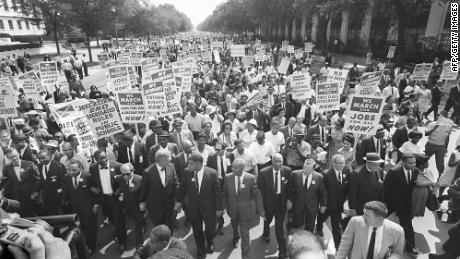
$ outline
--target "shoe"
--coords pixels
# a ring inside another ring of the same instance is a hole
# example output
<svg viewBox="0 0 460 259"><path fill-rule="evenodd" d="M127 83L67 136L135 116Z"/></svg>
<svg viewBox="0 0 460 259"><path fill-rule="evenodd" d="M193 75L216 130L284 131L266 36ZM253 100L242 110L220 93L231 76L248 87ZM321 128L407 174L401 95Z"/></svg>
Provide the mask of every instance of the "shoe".
<svg viewBox="0 0 460 259"><path fill-rule="evenodd" d="M233 248L237 248L239 244L239 238L234 238L232 243L233 247Z"/></svg>
<svg viewBox="0 0 460 259"><path fill-rule="evenodd" d="M217 233L220 235L224 235L224 231L222 226L219 226L217 230Z"/></svg>
<svg viewBox="0 0 460 259"><path fill-rule="evenodd" d="M262 240L263 239L265 243L270 243L270 237L268 236L262 236Z"/></svg>
<svg viewBox="0 0 460 259"><path fill-rule="evenodd" d="M208 244L206 251L208 254L212 254L214 251L214 244L210 243L211 244Z"/></svg>

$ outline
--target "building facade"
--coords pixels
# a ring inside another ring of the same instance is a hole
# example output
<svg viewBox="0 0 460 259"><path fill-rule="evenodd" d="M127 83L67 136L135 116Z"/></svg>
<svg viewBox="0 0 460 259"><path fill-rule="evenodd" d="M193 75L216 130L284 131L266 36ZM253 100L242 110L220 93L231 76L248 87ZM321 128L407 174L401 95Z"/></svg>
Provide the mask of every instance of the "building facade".
<svg viewBox="0 0 460 259"><path fill-rule="evenodd" d="M21 8L18 0L0 0L0 34L8 34L14 37L17 36L41 36L46 33L44 24L35 24L32 20L27 18L27 16L21 13L19 8ZM6 40L3 36L3 40Z"/></svg>

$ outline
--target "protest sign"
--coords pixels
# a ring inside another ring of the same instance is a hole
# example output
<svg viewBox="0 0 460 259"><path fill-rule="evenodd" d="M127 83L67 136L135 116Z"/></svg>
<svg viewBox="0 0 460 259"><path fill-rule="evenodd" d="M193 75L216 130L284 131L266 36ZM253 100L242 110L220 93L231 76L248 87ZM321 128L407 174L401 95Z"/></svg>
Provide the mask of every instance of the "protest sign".
<svg viewBox="0 0 460 259"><path fill-rule="evenodd" d="M368 73L368 74L362 76L360 84L356 86L357 94L360 95L373 95L377 92L378 94L380 91L379 86L381 78L382 73L381 71L377 71L377 72Z"/></svg>
<svg viewBox="0 0 460 259"><path fill-rule="evenodd" d="M57 63L54 61L47 61L45 62L41 62L37 65L39 65L39 71L42 84L42 86L47 88L46 89L51 93L55 92L54 91L54 86L57 81L58 77Z"/></svg>
<svg viewBox="0 0 460 259"><path fill-rule="evenodd" d="M16 92L13 87L13 85L9 77L1 77L0 80L0 117L3 118L14 117L18 116L17 110L16 108L18 100L18 97Z"/></svg>
<svg viewBox="0 0 460 259"><path fill-rule="evenodd" d="M313 43L309 42L307 43L305 43L305 52L310 53L314 52L313 51L313 47L314 47Z"/></svg>
<svg viewBox="0 0 460 259"><path fill-rule="evenodd" d="M329 83L333 82L337 82L339 85L339 93L341 94L345 85L345 81L346 82L349 70L343 69L333 68L329 68L329 72L327 77L327 81L325 81Z"/></svg>
<svg viewBox="0 0 460 259"><path fill-rule="evenodd" d="M124 50L124 51L119 54L118 53L117 59L121 65L131 65L131 56L129 51L128 50Z"/></svg>
<svg viewBox="0 0 460 259"><path fill-rule="evenodd" d="M291 90L292 98L296 100L304 100L307 98L311 98L312 94L311 93L311 78L308 74L302 73L300 74L292 75L291 84Z"/></svg>
<svg viewBox="0 0 460 259"><path fill-rule="evenodd" d="M153 82L161 81L169 79L173 79L174 76L173 71L170 67L169 69L165 69L154 72L151 77Z"/></svg>
<svg viewBox="0 0 460 259"><path fill-rule="evenodd" d="M350 101L347 106L346 115L347 113L347 118L345 121L344 132L348 132L358 134L374 135L379 124L384 105L385 103L384 98L385 97L352 95Z"/></svg>
<svg viewBox="0 0 460 259"><path fill-rule="evenodd" d="M131 65L134 66L141 66L141 64L143 57L143 53L141 52L130 52L131 58L130 56L131 61Z"/></svg>
<svg viewBox="0 0 460 259"><path fill-rule="evenodd" d="M333 82L335 83L321 83L316 85L316 108L318 112L330 111L335 110L339 110L340 102L340 98L339 87L337 82Z"/></svg>
<svg viewBox="0 0 460 259"><path fill-rule="evenodd" d="M301 59L303 56L303 51L302 49L298 49L294 51L295 58L297 59Z"/></svg>
<svg viewBox="0 0 460 259"><path fill-rule="evenodd" d="M128 67L125 65L121 65L119 66L109 67L108 70L108 77L110 84L108 84L110 90L114 92L129 90L132 88L131 83L130 75L129 74Z"/></svg>
<svg viewBox="0 0 460 259"><path fill-rule="evenodd" d="M427 63L429 64L424 63L422 64L418 64L416 65L412 74L411 77L412 80L419 81L428 80L428 77L430 73L431 69L433 65L432 63Z"/></svg>
<svg viewBox="0 0 460 259"><path fill-rule="evenodd" d="M117 100L122 122L125 123L141 123L145 122L147 112L146 111L146 102L143 95L141 91L124 91L117 93Z"/></svg>
<svg viewBox="0 0 460 259"><path fill-rule="evenodd" d="M53 116L61 130L61 131L66 137L73 133L78 135L77 130L74 125L74 120L85 115L82 111L79 110L79 106L90 103L88 99L77 99L72 101L63 103L53 104L49 104L49 108L52 116Z"/></svg>
<svg viewBox="0 0 460 259"><path fill-rule="evenodd" d="M263 53L256 53L254 57L255 62L261 62L265 61L265 54Z"/></svg>
<svg viewBox="0 0 460 259"><path fill-rule="evenodd" d="M164 59L167 59L167 50L165 49L160 49L159 52L160 57Z"/></svg>
<svg viewBox="0 0 460 259"><path fill-rule="evenodd" d="M142 82L142 83L146 83L152 80L152 78L151 77L154 72L159 70L158 58L148 58L147 59L143 59L141 62Z"/></svg>
<svg viewBox="0 0 460 259"><path fill-rule="evenodd" d="M244 57L245 55L245 45L233 45L230 47L231 57Z"/></svg>
<svg viewBox="0 0 460 259"><path fill-rule="evenodd" d="M283 41L282 42L281 51L287 51L289 45L289 41L285 40Z"/></svg>
<svg viewBox="0 0 460 259"><path fill-rule="evenodd" d="M203 52L202 55L202 60L205 62L212 62L212 52L210 51L205 51L207 52Z"/></svg>
<svg viewBox="0 0 460 259"><path fill-rule="evenodd" d="M160 111L164 110L166 105L166 101L165 98L163 85L161 81L157 82L151 82L144 84L143 83L142 90L143 90L146 101L147 111L148 114L154 116L158 116L160 113Z"/></svg>
<svg viewBox="0 0 460 259"><path fill-rule="evenodd" d="M220 55L218 50L213 50L213 54L215 62L215 63L220 64L221 62Z"/></svg>
<svg viewBox="0 0 460 259"><path fill-rule="evenodd" d="M16 77L17 87L23 89L25 95L29 98L31 98L39 100L40 98L40 92L45 91L47 90L41 87L41 83L38 77L35 73L34 71L29 71L27 72L22 74Z"/></svg>
<svg viewBox="0 0 460 259"><path fill-rule="evenodd" d="M259 105L259 104L263 103L263 99L260 93L258 92L256 93L248 99L247 104L246 102L246 107L250 107Z"/></svg>
<svg viewBox="0 0 460 259"><path fill-rule="evenodd" d="M392 45L390 47L389 45L388 55L387 53L387 58L390 59L394 58L395 50L396 50L396 46Z"/></svg>
<svg viewBox="0 0 460 259"><path fill-rule="evenodd" d="M287 48L287 53L292 54L296 51L295 50L294 45L289 45Z"/></svg>
<svg viewBox="0 0 460 259"><path fill-rule="evenodd" d="M100 63L106 63L104 62L109 61L109 54L105 52L97 54L97 58Z"/></svg>
<svg viewBox="0 0 460 259"><path fill-rule="evenodd" d="M166 109L165 109L161 112L162 116L171 115L182 112L182 108L180 103L181 97L181 93L176 86L175 80L173 79L163 80L162 82L164 89L164 94L166 102Z"/></svg>
<svg viewBox="0 0 460 259"><path fill-rule="evenodd" d="M278 68L278 73L285 74L286 76L289 66L290 62L289 58L285 57L281 60L281 62Z"/></svg>
<svg viewBox="0 0 460 259"><path fill-rule="evenodd" d="M192 77L190 76L175 76L176 84L177 87L180 87L182 92L191 92L192 82Z"/></svg>
<svg viewBox="0 0 460 259"><path fill-rule="evenodd" d="M82 105L78 108L85 114L88 119L89 125L95 137L98 139L105 137L109 137L117 133L123 132L124 128L114 102L110 99L99 99L97 100L90 100L89 104Z"/></svg>
<svg viewBox="0 0 460 259"><path fill-rule="evenodd" d="M257 39L257 41L256 39L254 45L256 46L260 46L262 44L261 40Z"/></svg>
<svg viewBox="0 0 460 259"><path fill-rule="evenodd" d="M74 128L82 148L88 150L92 147L97 147L97 140L94 135L89 124L89 122L86 116L82 114L82 116L76 118L72 118L72 122L71 122Z"/></svg>
<svg viewBox="0 0 460 259"><path fill-rule="evenodd" d="M458 72L459 71L453 72L451 70L451 62L449 61L445 61L442 68L442 71L440 79L443 80L457 80Z"/></svg>
<svg viewBox="0 0 460 259"><path fill-rule="evenodd" d="M255 60L253 56L244 56L242 59L243 66L245 67L249 67L250 65L254 65Z"/></svg>
<svg viewBox="0 0 460 259"><path fill-rule="evenodd" d="M210 43L210 46L212 50L217 49L223 49L223 42L221 41L214 41Z"/></svg>

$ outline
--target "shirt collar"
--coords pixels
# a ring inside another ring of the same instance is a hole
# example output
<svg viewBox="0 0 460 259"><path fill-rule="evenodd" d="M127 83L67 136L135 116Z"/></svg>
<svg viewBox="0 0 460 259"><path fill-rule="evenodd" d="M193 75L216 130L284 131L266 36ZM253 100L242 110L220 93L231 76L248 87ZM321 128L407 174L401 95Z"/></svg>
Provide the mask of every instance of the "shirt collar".
<svg viewBox="0 0 460 259"><path fill-rule="evenodd" d="M158 165L160 164L156 164L156 166L159 172L161 172L162 168L162 167Z"/></svg>

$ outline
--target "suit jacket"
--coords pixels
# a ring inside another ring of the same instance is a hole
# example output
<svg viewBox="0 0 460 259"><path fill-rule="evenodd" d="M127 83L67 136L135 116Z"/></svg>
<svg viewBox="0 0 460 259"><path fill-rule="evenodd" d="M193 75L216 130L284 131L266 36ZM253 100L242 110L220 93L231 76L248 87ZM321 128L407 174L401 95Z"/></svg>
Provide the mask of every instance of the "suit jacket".
<svg viewBox="0 0 460 259"><path fill-rule="evenodd" d="M139 196L141 185L141 184L143 177L139 175L135 174L133 174L132 185L130 186L123 177L117 177L116 180L118 186L120 191L123 195L123 205L125 210L129 210L135 212L140 212L139 207Z"/></svg>
<svg viewBox="0 0 460 259"><path fill-rule="evenodd" d="M34 163L26 160L21 160L20 169L21 180L18 179L14 170L14 166L11 164L5 166L4 173L5 182L4 189L4 197L15 200L21 202L25 200L30 200L30 196L35 192L38 192L40 185L40 180L37 168Z"/></svg>
<svg viewBox="0 0 460 259"><path fill-rule="evenodd" d="M252 220L256 216L255 213L262 215L264 214L264 210L262 206L262 198L259 190L257 186L255 176L246 172L243 172L243 180L241 184L240 192L238 194L236 193L235 174L232 173L225 176L223 191L222 204L222 208L227 208L227 213L231 219L234 219L238 213L241 221L248 221ZM254 199L255 201L255 209L254 206Z"/></svg>
<svg viewBox="0 0 460 259"><path fill-rule="evenodd" d="M323 175L317 172L312 172L312 180L309 188L307 191L302 178L303 170L296 170L291 173L289 190L288 193L288 198L293 204L293 220L295 221L300 219L304 220L303 214L305 206L311 215L316 215L318 211L320 206L322 207L327 205L327 194L324 183L324 179Z"/></svg>
<svg viewBox="0 0 460 259"><path fill-rule="evenodd" d="M180 182L183 180L185 172L185 168L187 167L188 163L188 161L186 161L186 153L182 152L181 152L176 156L174 157L173 162L179 182Z"/></svg>
<svg viewBox="0 0 460 259"><path fill-rule="evenodd" d="M310 143L312 143L312 138L313 134L317 134L320 135L320 133L319 124L315 124L315 125L311 127L308 131L306 136L306 140ZM326 126L322 128L324 128L325 132L322 133L325 135L325 141L321 143L323 144L328 142L330 138L330 129L327 129Z"/></svg>
<svg viewBox="0 0 460 259"><path fill-rule="evenodd" d="M73 178L70 174L65 175L63 185L63 200L64 204L68 204L72 207L72 212L77 213L81 211L86 211L92 208L95 203L97 203L97 198L90 188L90 184L92 176L90 174L82 172L76 190L73 182Z"/></svg>
<svg viewBox="0 0 460 259"><path fill-rule="evenodd" d="M151 147L157 144L158 144L157 141L158 137L154 131L153 133L147 136L146 138L144 147L146 151L149 151Z"/></svg>
<svg viewBox="0 0 460 259"><path fill-rule="evenodd" d="M379 179L378 173L371 173L367 170L367 166L363 165L359 172L353 172L350 177L349 188L349 209L355 209L358 215L362 215L364 206L365 203L376 200L383 201L383 185Z"/></svg>
<svg viewBox="0 0 460 259"><path fill-rule="evenodd" d="M102 188L100 176L99 165L98 163L94 163L92 164L91 164L89 169L89 173L91 177L89 184L90 188L94 193L96 189L100 189L100 197L102 194ZM109 161L108 164L108 169L110 173L111 185L112 188L115 195L118 195L117 189L120 187L117 185L116 178L121 177L120 174L120 168L121 164L117 162L113 161Z"/></svg>
<svg viewBox="0 0 460 259"><path fill-rule="evenodd" d="M285 140L287 143L287 139L289 138L289 125L285 125L287 126L283 126L280 130L284 135ZM295 137L295 133L293 128L292 131L292 137Z"/></svg>
<svg viewBox="0 0 460 259"><path fill-rule="evenodd" d="M186 171L184 181L180 183L180 186L175 199L179 202L183 202L186 195L188 196L189 217L192 219L196 218L199 211L201 213L202 217L208 220L215 218L216 212L222 210L221 195L222 195L217 174L215 170L208 167L204 167L203 179L202 180L200 190L196 188L194 176L193 172Z"/></svg>
<svg viewBox="0 0 460 259"><path fill-rule="evenodd" d="M334 211L343 212L343 206L347 198L349 180L350 176L350 172L346 169L341 172L342 176L342 183L339 182L339 179L337 179L336 171L332 168L325 173L324 177L324 181L328 199L327 200L327 209L330 211Z"/></svg>
<svg viewBox="0 0 460 259"><path fill-rule="evenodd" d="M174 199L178 185L178 180L175 169L171 162L165 169L165 186L163 186L158 169L155 163L148 168L142 179L139 198L139 202L146 202L146 206L150 213L161 212L167 209L172 209L174 206Z"/></svg>
<svg viewBox="0 0 460 259"><path fill-rule="evenodd" d="M129 147L132 155L134 159L134 161L133 165L137 174L142 174L143 170L146 168L147 162L145 158L145 149L143 144L139 141L135 141L134 144L134 150L131 150L131 146ZM120 146L118 149L118 155L117 162L122 163L126 163L130 162L129 159L127 146ZM141 160L141 155L142 157L142 163Z"/></svg>
<svg viewBox="0 0 460 259"><path fill-rule="evenodd" d="M397 166L391 169L390 169L384 181L384 200L388 208L389 214L395 211L398 213L403 212L410 212L412 205L412 193L415 186L415 182L418 176L419 170L416 168L412 169L411 178L408 184L404 170L402 166Z"/></svg>
<svg viewBox="0 0 460 259"><path fill-rule="evenodd" d="M285 106L285 113L286 123L285 123L287 126L287 123L290 117L294 117L297 115L298 111L296 108L295 104L289 101L286 101ZM274 116L274 112L282 106L281 102L277 102L272 108L272 116Z"/></svg>
<svg viewBox="0 0 460 259"><path fill-rule="evenodd" d="M65 155L64 154L58 151L56 151L53 157L53 161L54 160L58 162L60 162L61 158Z"/></svg>
<svg viewBox="0 0 460 259"><path fill-rule="evenodd" d="M404 126L399 128L397 128L392 137L392 142L396 149L399 149L403 144L404 143L409 140L408 137L408 132L406 127Z"/></svg>
<svg viewBox="0 0 460 259"><path fill-rule="evenodd" d="M370 136L370 137L363 139L359 146L357 150L356 158L359 165L361 165L365 163L364 157L365 157L367 153L372 152L377 152L376 147L373 136ZM380 155L381 159L385 159L386 145L386 141L383 139L379 139L380 143Z"/></svg>
<svg viewBox="0 0 460 259"><path fill-rule="evenodd" d="M312 126L311 125L312 118L311 107L307 105L305 111L304 115L303 113L302 115L304 119L302 121L303 125L304 124L308 127ZM301 105L303 104L299 104L298 110L299 110L300 113Z"/></svg>
<svg viewBox="0 0 460 259"><path fill-rule="evenodd" d="M229 174L232 170L231 165L233 164L234 158L234 154L230 152L225 152L224 166L226 166L226 174ZM217 172L218 168L217 161L217 153L213 153L215 154L208 156L207 162L206 166L213 169ZM222 182L225 178L225 176L222 177L222 175L218 175L218 177Z"/></svg>
<svg viewBox="0 0 460 259"><path fill-rule="evenodd" d="M31 149L29 145L25 148L23 155L20 157L22 161L23 160L34 162L33 159L33 155L34 151ZM20 150L17 151L20 153Z"/></svg>
<svg viewBox="0 0 460 259"><path fill-rule="evenodd" d="M278 213L285 214L287 207L286 203L289 189L289 181L291 174L291 169L283 165L280 170L281 184L281 211L276 211L276 207L275 203L276 199L276 194L274 177L273 172L273 166L269 166L260 170L259 175L258 173L257 183L262 195L263 199L264 210L267 214Z"/></svg>
<svg viewBox="0 0 460 259"><path fill-rule="evenodd" d="M364 259L367 257L367 253L369 240L369 228L365 223L363 216L356 216L351 219L342 236L341 242L336 254L336 259L343 259L347 258L358 259ZM403 228L399 225L389 220L385 219L383 223L383 229L381 247L376 258L374 255L374 259L384 259L387 253L391 250L391 254L402 256L405 241Z"/></svg>
<svg viewBox="0 0 460 259"><path fill-rule="evenodd" d="M356 68L353 66L349 71L349 75L348 75L351 81L356 80L360 77L358 68Z"/></svg>
<svg viewBox="0 0 460 259"><path fill-rule="evenodd" d="M46 175L46 179L44 179L43 174L43 169L44 165L40 164L38 168L38 172L40 177L40 188L42 192L45 203L52 203L56 202L58 205L61 202L62 188L64 177L67 173L64 165L59 162L54 161L56 160L51 160L50 165L48 171Z"/></svg>
<svg viewBox="0 0 460 259"><path fill-rule="evenodd" d="M156 152L160 149L160 145L158 144L156 145L151 147L148 153L148 165L155 163L155 156ZM167 142L167 147L166 147L171 154L172 158L173 158L180 152L178 147L177 144L169 142L168 144Z"/></svg>
<svg viewBox="0 0 460 259"><path fill-rule="evenodd" d="M190 131L186 130L182 130L181 132L182 140L179 144L179 139L178 132L175 131L170 134L170 141L176 144L178 147L179 152L183 151L183 141L186 140L190 141L191 143L195 143L195 141L193 135Z"/></svg>

